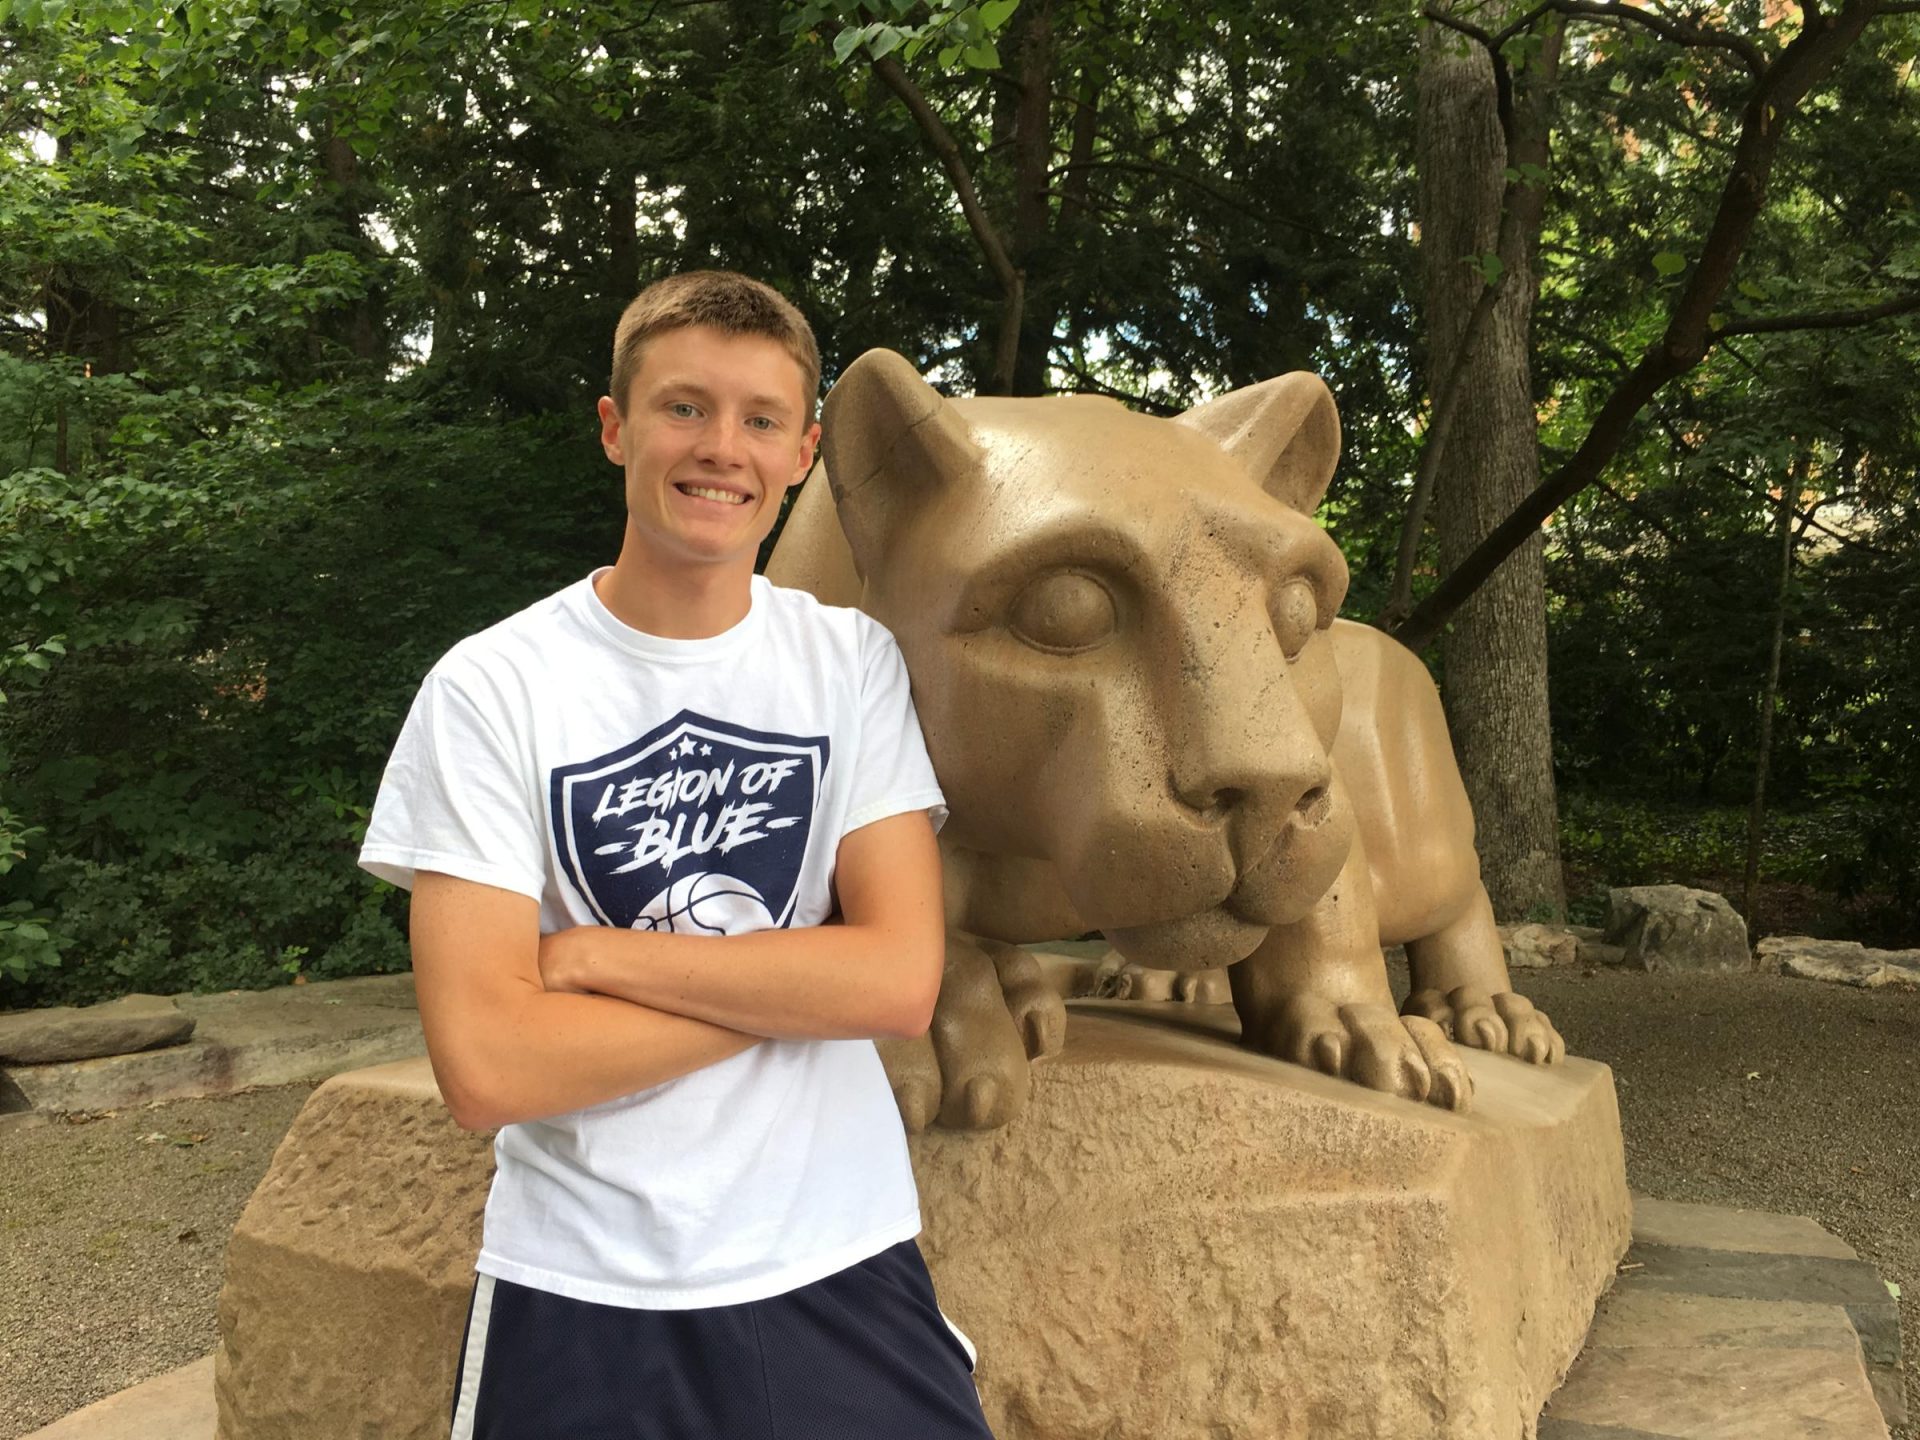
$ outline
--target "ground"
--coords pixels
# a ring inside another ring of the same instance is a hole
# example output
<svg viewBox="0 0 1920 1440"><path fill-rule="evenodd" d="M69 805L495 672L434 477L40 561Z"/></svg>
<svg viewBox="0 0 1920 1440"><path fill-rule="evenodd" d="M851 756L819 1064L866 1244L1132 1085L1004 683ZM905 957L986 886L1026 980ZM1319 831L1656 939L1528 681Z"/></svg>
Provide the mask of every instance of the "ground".
<svg viewBox="0 0 1920 1440"><path fill-rule="evenodd" d="M1536 971L1517 974L1516 985L1552 1014L1577 1053L1608 1061L1616 1071L1631 1185L1653 1196L1807 1214L1844 1239L1901 1288L1910 1407L1920 1419L1920 994L1878 994L1773 975L1658 976L1617 972ZM215 1309L225 1237L310 1087L295 1086L215 1099L177 1102L89 1119L0 1121L0 1440L13 1440L102 1395L206 1354L216 1344ZM1909 1425L1894 1440L1920 1440L1920 1425Z"/></svg>

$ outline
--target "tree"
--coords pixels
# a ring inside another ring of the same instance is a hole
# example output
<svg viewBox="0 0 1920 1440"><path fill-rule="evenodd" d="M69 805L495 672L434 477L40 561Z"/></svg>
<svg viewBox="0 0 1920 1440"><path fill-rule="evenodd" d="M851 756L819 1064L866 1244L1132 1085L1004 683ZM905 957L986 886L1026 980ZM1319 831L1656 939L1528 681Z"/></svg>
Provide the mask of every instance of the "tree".
<svg viewBox="0 0 1920 1440"><path fill-rule="evenodd" d="M1531 360L1536 251L1543 211L1549 109L1564 31L1550 26L1523 65L1497 73L1486 51L1435 27L1424 36L1420 74L1421 242L1434 399L1430 433L1402 539L1394 599L1405 602L1423 501L1420 479L1432 482L1440 565L1449 571L1466 559L1490 530L1537 486L1539 470ZM1483 878L1497 915L1559 919L1564 913L1548 692L1544 540L1536 533L1464 603L1442 640L1443 688L1454 745L1474 812Z"/></svg>

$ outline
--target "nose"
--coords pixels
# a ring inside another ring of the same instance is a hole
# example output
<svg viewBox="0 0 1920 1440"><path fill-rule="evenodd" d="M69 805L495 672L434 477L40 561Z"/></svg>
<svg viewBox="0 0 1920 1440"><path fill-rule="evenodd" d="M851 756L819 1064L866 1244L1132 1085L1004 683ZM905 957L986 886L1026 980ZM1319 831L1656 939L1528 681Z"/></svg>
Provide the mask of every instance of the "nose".
<svg viewBox="0 0 1920 1440"><path fill-rule="evenodd" d="M1330 813L1331 761L1262 612L1258 623L1197 626L1186 638L1185 664L1166 668L1156 680L1167 689L1160 708L1169 719L1169 786L1178 801L1203 822L1215 823L1247 807L1257 807L1276 819L1292 816L1313 825Z"/></svg>
<svg viewBox="0 0 1920 1440"><path fill-rule="evenodd" d="M742 462L742 439L738 422L734 418L721 414L713 417L700 429L695 448L695 456L699 461L730 469Z"/></svg>

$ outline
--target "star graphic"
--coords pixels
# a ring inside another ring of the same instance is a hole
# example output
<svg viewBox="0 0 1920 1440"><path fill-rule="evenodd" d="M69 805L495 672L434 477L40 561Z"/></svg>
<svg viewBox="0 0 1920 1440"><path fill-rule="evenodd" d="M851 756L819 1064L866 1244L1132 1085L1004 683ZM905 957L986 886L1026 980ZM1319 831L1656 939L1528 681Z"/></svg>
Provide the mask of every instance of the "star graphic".
<svg viewBox="0 0 1920 1440"><path fill-rule="evenodd" d="M710 756L712 752L712 748L710 744L702 744L700 747L700 752L702 756Z"/></svg>
<svg viewBox="0 0 1920 1440"><path fill-rule="evenodd" d="M681 743L678 753L682 756L690 755L693 751L695 743L691 738L685 738Z"/></svg>

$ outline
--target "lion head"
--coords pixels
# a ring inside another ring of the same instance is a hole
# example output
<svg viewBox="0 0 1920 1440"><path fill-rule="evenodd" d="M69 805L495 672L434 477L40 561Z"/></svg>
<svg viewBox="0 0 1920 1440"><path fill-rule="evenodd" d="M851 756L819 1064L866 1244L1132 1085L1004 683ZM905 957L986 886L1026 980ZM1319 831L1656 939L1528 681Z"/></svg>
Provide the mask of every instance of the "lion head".
<svg viewBox="0 0 1920 1440"><path fill-rule="evenodd" d="M1230 963L1251 953L1270 928L1300 919L1331 887L1353 843L1353 817L1330 765L1342 694L1329 629L1346 591L1347 567L1330 538L1309 518L1330 478L1340 442L1337 412L1324 384L1301 372L1234 392L1169 421L1137 414L1104 397L946 401L898 355L876 350L849 367L826 402L824 456L841 525L864 587L862 605L891 629L905 654L931 755L951 806L948 839L972 850L1047 861L1079 915L1140 964Z"/></svg>

